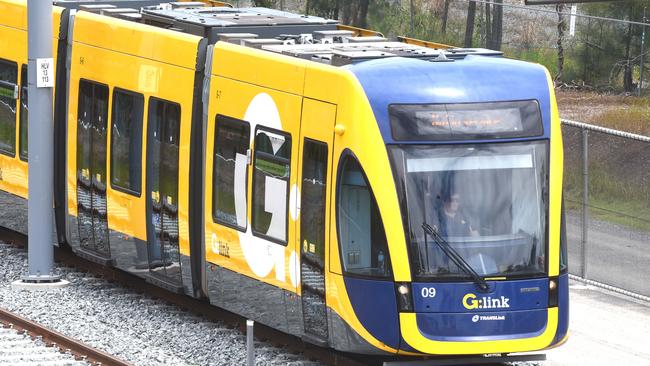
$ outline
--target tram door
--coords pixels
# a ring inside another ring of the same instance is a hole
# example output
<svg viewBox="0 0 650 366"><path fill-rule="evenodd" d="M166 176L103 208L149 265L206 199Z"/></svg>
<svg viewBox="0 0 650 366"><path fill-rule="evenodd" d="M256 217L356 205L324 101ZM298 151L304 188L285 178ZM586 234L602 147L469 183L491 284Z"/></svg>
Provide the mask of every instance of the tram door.
<svg viewBox="0 0 650 366"><path fill-rule="evenodd" d="M180 115L180 105L170 102L150 97L148 113L146 184L147 199L146 203L147 241L149 269L151 273L175 284L182 284L179 247L178 202Z"/></svg>
<svg viewBox="0 0 650 366"><path fill-rule="evenodd" d="M331 167L332 146L336 113L336 106L331 104L308 99L304 99L302 117L300 142L301 146L300 163L300 217L299 224L301 279L301 293L304 327L306 336L318 342L326 342L328 337L325 286L325 253L329 237L326 227L326 219L329 215L329 201L331 182L327 180Z"/></svg>
<svg viewBox="0 0 650 366"><path fill-rule="evenodd" d="M108 86L81 80L79 86L77 137L77 198L79 239L82 250L88 250L108 261L111 255L110 251L107 212L107 204L106 187L107 183L106 164L107 140Z"/></svg>

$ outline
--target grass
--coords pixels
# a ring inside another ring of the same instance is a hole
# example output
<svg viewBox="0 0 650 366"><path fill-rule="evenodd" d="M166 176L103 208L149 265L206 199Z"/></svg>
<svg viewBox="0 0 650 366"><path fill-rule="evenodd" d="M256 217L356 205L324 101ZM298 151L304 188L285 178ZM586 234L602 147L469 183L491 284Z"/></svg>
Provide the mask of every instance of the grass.
<svg viewBox="0 0 650 366"><path fill-rule="evenodd" d="M589 216L602 221L610 222L641 231L650 232L650 187L632 184L623 177L614 176L603 164L591 162L589 166ZM582 210L582 172L574 170L565 170L565 196L567 207L573 210Z"/></svg>
<svg viewBox="0 0 650 366"><path fill-rule="evenodd" d="M560 90L556 92L559 110L562 117L610 128L643 135L650 136L650 96L638 97L634 95L613 95L582 91L566 91Z"/></svg>
<svg viewBox="0 0 650 366"><path fill-rule="evenodd" d="M650 136L650 100L647 98L635 98L634 102L628 105L624 105L622 109L608 110L602 113L598 118L598 124L615 129L643 135Z"/></svg>
<svg viewBox="0 0 650 366"><path fill-rule="evenodd" d="M647 173L640 150L642 142L621 144L620 137L616 145L610 145L604 135L590 142L589 183L589 194L590 216L596 219L621 225L635 229L650 232L650 187L647 183ZM626 95L611 95L592 92L559 90L557 94L560 113L563 117L579 121L650 137L650 97L645 96L641 97ZM565 164L565 194L567 206L574 209L582 209L582 175L581 164L578 160L577 164ZM581 159L578 155L574 159Z"/></svg>

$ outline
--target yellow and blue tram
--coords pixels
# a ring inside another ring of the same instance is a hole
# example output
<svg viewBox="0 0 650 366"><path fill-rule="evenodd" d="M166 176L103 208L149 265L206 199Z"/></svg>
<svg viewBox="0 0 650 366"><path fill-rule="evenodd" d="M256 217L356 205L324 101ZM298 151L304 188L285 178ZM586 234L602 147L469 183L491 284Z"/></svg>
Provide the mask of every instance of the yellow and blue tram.
<svg viewBox="0 0 650 366"><path fill-rule="evenodd" d="M57 63L55 98L55 212L58 243L90 260L130 272L164 288L198 298L315 343L348 352L403 356L500 354L547 349L566 341L568 322L568 280L562 200L562 143L559 118L551 79L543 66L504 58L497 52L481 49L461 49L403 38L393 42L371 32L340 25L335 21L260 8L242 9L136 1L139 11L120 11L68 1L55 8L53 44ZM26 1L0 0L0 224L25 234L27 196Z"/></svg>

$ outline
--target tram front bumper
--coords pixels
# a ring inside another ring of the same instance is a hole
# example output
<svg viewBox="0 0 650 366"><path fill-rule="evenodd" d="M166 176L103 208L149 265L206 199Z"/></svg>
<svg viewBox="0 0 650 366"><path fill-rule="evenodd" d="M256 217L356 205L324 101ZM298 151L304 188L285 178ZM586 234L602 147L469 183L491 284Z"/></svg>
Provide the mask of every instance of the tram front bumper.
<svg viewBox="0 0 650 366"><path fill-rule="evenodd" d="M558 308L553 308L543 309L525 310L504 312L456 313L400 313L401 335L405 342L417 352L434 355L455 355L505 353L533 351L542 349L550 345L555 336L558 322Z"/></svg>

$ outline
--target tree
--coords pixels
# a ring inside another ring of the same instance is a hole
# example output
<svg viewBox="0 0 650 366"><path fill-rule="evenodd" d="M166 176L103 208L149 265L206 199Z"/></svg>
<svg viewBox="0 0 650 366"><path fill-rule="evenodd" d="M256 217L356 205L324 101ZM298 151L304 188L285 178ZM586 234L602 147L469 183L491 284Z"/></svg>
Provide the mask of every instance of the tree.
<svg viewBox="0 0 650 366"><path fill-rule="evenodd" d="M556 4L556 10L558 17L557 32L558 30L557 43L558 64L557 73L554 80L558 81L562 80L563 73L564 69L564 55L563 42L562 42L566 28L566 24L563 13L565 8L564 4Z"/></svg>
<svg viewBox="0 0 650 366"><path fill-rule="evenodd" d="M339 6L340 0L307 0L305 13L308 15L312 14L318 16L326 18L335 19L339 19Z"/></svg>
<svg viewBox="0 0 650 366"><path fill-rule="evenodd" d="M486 48L490 48L492 43L492 27L491 10L491 6L489 3L485 3L485 23L484 27L485 31L485 46Z"/></svg>
<svg viewBox="0 0 650 366"><path fill-rule="evenodd" d="M503 16L503 5L502 7L503 0L493 0L496 2L492 6L493 17L492 21L491 42L490 46L488 48L496 50L500 50L502 42Z"/></svg>
<svg viewBox="0 0 650 366"><path fill-rule="evenodd" d="M638 76L642 28L636 25L605 21L590 21L588 27L580 30L581 42L579 46L583 63L581 73L585 82L596 86L621 87L627 91L633 91L635 86L634 78ZM591 15L638 22L642 21L644 6L648 6L647 0L629 0L614 3L581 5L580 10L587 15Z"/></svg>
<svg viewBox="0 0 650 366"><path fill-rule="evenodd" d="M466 26L465 36L464 43L464 47L468 48L472 48L472 43L474 31L474 27L476 7L476 1L469 1L468 8Z"/></svg>
<svg viewBox="0 0 650 366"><path fill-rule="evenodd" d="M345 1L342 10L342 14L341 19L344 24L349 24L358 27L363 28L367 28L367 19L369 3L369 0L352 0L350 1Z"/></svg>
<svg viewBox="0 0 650 366"><path fill-rule="evenodd" d="M628 24L628 28L625 41L626 46L625 57L625 62L623 80L623 87L626 92L633 92L634 88L632 77L632 68L630 56L632 35L632 24Z"/></svg>
<svg viewBox="0 0 650 366"><path fill-rule="evenodd" d="M449 12L449 8L451 0L444 0L444 5L443 12L441 18L441 34L445 35L446 33L447 24Z"/></svg>
<svg viewBox="0 0 650 366"><path fill-rule="evenodd" d="M494 0L494 3L485 3L485 10L484 8L485 20L483 30L485 34L485 47L489 49L497 50L501 49L503 33L503 5L502 7L503 0Z"/></svg>
<svg viewBox="0 0 650 366"><path fill-rule="evenodd" d="M255 7L259 7L274 8L276 5L276 0L253 0L253 4Z"/></svg>

